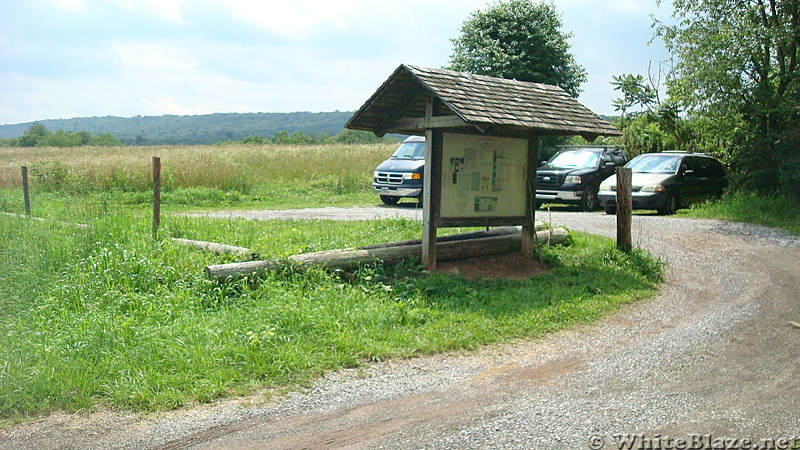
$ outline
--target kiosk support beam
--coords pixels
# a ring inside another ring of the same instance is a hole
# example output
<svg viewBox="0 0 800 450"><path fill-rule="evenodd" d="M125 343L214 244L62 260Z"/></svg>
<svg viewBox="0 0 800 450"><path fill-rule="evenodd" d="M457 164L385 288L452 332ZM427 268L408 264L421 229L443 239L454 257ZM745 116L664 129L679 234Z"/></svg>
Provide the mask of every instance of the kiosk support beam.
<svg viewBox="0 0 800 450"><path fill-rule="evenodd" d="M528 137L527 158L526 179L527 191L526 214L530 219L530 223L522 226L521 235L521 252L525 258L533 259L535 251L536 233L534 222L535 224L536 180L536 170L538 163L539 141L537 136L533 133L529 133Z"/></svg>
<svg viewBox="0 0 800 450"><path fill-rule="evenodd" d="M439 129L430 129L426 130L425 166L423 192L423 225L422 248L422 263L427 270L436 270L436 251L437 221L440 215L442 161L443 141L443 131ZM434 98L429 96L426 103L426 119L432 119L435 113L434 108Z"/></svg>

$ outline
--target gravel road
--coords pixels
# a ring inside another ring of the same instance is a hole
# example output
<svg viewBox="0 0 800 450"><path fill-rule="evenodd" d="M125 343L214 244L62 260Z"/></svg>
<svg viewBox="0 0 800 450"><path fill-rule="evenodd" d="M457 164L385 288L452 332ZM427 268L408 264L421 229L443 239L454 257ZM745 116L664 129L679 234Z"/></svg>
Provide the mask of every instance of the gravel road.
<svg viewBox="0 0 800 450"><path fill-rule="evenodd" d="M800 322L800 240L774 230L743 224L637 215L633 226L634 242L669 262L667 281L657 298L630 306L598 323L561 332L544 339L490 347L466 355L454 354L384 362L328 375L307 390L267 400L263 394L180 411L144 416L102 412L89 415L59 415L0 431L0 448L106 447L147 448L207 448L214 447L283 448L355 447L366 448L497 448L580 449L619 448L625 435L641 434L652 441L649 449L685 441L713 445L716 439L744 439L789 438L800 434L800 330L788 322ZM580 230L611 236L615 233L613 217L598 213L540 212L538 219ZM373 218L375 211L418 218L418 208L359 208L338 211L349 218ZM329 208L299 212L250 212L248 217L328 218ZM745 448L740 441L736 446L684 448Z"/></svg>

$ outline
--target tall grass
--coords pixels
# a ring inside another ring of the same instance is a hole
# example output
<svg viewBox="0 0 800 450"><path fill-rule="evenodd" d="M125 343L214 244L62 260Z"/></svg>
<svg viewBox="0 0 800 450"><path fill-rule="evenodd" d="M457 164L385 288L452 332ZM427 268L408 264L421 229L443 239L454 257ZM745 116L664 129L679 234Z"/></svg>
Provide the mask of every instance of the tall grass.
<svg viewBox="0 0 800 450"><path fill-rule="evenodd" d="M0 188L20 187L20 166L29 166L31 183L34 188L46 192L101 192L112 190L134 194L149 190L152 156L160 156L162 161L162 188L167 195L164 201L188 204L195 200L207 203L219 202L224 193L232 193L226 200L230 203L252 200L268 200L293 194L301 198L321 194L321 202L326 202L326 194L338 195L368 193L373 169L392 152L393 144L355 145L334 144L318 145L253 145L233 144L214 146L116 147L40 148L0 148ZM145 197L130 195L130 201L141 201ZM169 198L170 193L177 193L174 199Z"/></svg>
<svg viewBox="0 0 800 450"><path fill-rule="evenodd" d="M410 264L392 268L368 267L347 278L316 269L267 276L255 283L250 280L220 284L203 277L202 266L230 260L164 241L152 242L146 217L111 211L108 216L91 221L91 230L0 215L0 419L34 415L56 409L79 411L101 406L138 410L166 409L251 390L257 386L293 386L328 370L359 365L365 361L475 347L508 338L529 337L598 318L621 304L652 294L659 272L658 263L641 254L626 255L615 250L610 240L577 234L572 247L546 249L552 272L523 281L467 280L441 275L429 275ZM258 248L266 258L279 258L292 253L349 246L418 236L420 224L406 219L348 223L320 221L264 222L241 220L216 221L167 218L163 235L213 240Z"/></svg>

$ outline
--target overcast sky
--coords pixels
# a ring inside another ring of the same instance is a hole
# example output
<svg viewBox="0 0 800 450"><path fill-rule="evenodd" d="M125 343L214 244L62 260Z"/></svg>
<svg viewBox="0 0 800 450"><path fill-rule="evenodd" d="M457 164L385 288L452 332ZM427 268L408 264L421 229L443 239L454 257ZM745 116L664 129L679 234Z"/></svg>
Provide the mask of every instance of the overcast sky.
<svg viewBox="0 0 800 450"><path fill-rule="evenodd" d="M400 63L431 67L446 66L462 22L473 12L495 3L481 0L0 0L0 125L40 120L92 116L178 115L235 112L352 111L359 108ZM665 21L671 12L666 6L657 9L653 0L555 0L556 8L563 14L564 30L575 34L570 42L578 63L587 69L589 79L579 100L598 114L613 114L612 99L617 96L609 83L613 74L647 72L649 63L669 59L660 41L648 46L652 34L650 14Z"/></svg>

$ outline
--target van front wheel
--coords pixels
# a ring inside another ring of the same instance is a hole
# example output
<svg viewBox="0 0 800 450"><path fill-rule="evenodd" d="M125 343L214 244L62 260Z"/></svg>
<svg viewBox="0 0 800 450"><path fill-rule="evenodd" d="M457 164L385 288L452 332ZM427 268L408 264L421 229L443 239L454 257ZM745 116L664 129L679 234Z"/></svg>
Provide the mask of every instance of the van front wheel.
<svg viewBox="0 0 800 450"><path fill-rule="evenodd" d="M668 194L666 201L661 208L657 209L658 215L672 215L678 210L680 203L678 195L674 191Z"/></svg>
<svg viewBox="0 0 800 450"><path fill-rule="evenodd" d="M380 195L380 198L383 203L387 205L395 205L399 202L400 198L396 196Z"/></svg>

